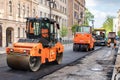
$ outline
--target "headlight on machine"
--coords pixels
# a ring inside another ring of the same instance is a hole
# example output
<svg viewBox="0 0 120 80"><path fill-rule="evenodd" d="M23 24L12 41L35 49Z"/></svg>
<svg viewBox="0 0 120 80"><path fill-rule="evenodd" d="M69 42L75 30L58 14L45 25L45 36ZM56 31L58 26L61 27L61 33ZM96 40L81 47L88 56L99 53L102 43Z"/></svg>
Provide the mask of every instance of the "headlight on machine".
<svg viewBox="0 0 120 80"><path fill-rule="evenodd" d="M25 50L22 52L26 53L28 51Z"/></svg>
<svg viewBox="0 0 120 80"><path fill-rule="evenodd" d="M11 47L10 50L10 52L13 52L14 51Z"/></svg>
<svg viewBox="0 0 120 80"><path fill-rule="evenodd" d="M30 52L30 50L23 50L23 53L29 54Z"/></svg>

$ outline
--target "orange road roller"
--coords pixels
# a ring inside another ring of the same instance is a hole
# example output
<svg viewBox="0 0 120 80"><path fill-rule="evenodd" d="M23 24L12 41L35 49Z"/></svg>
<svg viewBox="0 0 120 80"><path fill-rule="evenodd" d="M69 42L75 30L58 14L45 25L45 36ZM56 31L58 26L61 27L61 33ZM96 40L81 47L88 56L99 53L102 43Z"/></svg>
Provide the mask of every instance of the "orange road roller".
<svg viewBox="0 0 120 80"><path fill-rule="evenodd" d="M75 51L86 50L84 51L94 50L95 44L94 45L95 41L92 35L92 27L88 26L79 26L77 27L76 28L76 32L74 36L73 43L73 51Z"/></svg>
<svg viewBox="0 0 120 80"><path fill-rule="evenodd" d="M58 34L57 32L59 28L59 24L55 21L51 19L47 18L35 18L29 17L27 18L26 19L26 38L24 39L19 39L18 42L14 43L12 47L8 47L6 48L7 58L7 63L10 68L15 69L25 70L29 70L35 72L33 71L38 71L41 65L42 64L48 62L55 62L57 64L61 64L63 56L64 48L64 46L59 42L58 37L57 39Z"/></svg>

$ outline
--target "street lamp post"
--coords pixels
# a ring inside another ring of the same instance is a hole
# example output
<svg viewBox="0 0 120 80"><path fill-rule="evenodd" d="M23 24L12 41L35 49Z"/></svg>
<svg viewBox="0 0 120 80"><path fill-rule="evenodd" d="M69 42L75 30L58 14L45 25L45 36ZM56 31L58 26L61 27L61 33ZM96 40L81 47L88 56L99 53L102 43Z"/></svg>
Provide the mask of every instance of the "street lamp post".
<svg viewBox="0 0 120 80"><path fill-rule="evenodd" d="M49 16L50 14L50 21L51 19L52 11L51 13L52 10L52 6L51 5L52 3L54 8L55 2L56 1L50 0L46 0L49 1L49 7L50 11ZM49 29L51 26L51 24L49 24ZM51 40L51 37L49 37L49 40ZM50 30L49 33L50 35Z"/></svg>
<svg viewBox="0 0 120 80"><path fill-rule="evenodd" d="M52 3L54 8L55 2L56 1L50 0L46 0L49 1L49 5L50 13L50 20L51 18L51 14L52 16L51 10L52 12L52 6L51 5Z"/></svg>
<svg viewBox="0 0 120 80"><path fill-rule="evenodd" d="M94 29L94 20L91 20L93 29Z"/></svg>

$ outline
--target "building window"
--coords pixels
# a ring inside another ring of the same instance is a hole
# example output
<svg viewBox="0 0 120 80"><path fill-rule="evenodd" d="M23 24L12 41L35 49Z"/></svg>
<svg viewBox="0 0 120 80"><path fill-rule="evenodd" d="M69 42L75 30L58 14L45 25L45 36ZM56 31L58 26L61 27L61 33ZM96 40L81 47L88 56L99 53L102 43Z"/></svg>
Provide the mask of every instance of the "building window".
<svg viewBox="0 0 120 80"><path fill-rule="evenodd" d="M23 5L23 17L25 17L25 5Z"/></svg>
<svg viewBox="0 0 120 80"><path fill-rule="evenodd" d="M65 25L67 28L67 22L65 18Z"/></svg>
<svg viewBox="0 0 120 80"><path fill-rule="evenodd" d="M20 2L18 5L18 17L20 17Z"/></svg>
<svg viewBox="0 0 120 80"><path fill-rule="evenodd" d="M11 16L12 14L12 1L9 1L9 10Z"/></svg>
<svg viewBox="0 0 120 80"><path fill-rule="evenodd" d="M80 13L80 18L83 18L83 12Z"/></svg>
<svg viewBox="0 0 120 80"><path fill-rule="evenodd" d="M63 14L64 12L64 6L63 8Z"/></svg>
<svg viewBox="0 0 120 80"><path fill-rule="evenodd" d="M65 15L67 12L65 7L65 9Z"/></svg>
<svg viewBox="0 0 120 80"><path fill-rule="evenodd" d="M27 8L27 15L29 18L29 5Z"/></svg>
<svg viewBox="0 0 120 80"><path fill-rule="evenodd" d="M40 0L40 3L43 4L43 0Z"/></svg>
<svg viewBox="0 0 120 80"><path fill-rule="evenodd" d="M58 9L59 4L55 2L54 7L54 9Z"/></svg>
<svg viewBox="0 0 120 80"><path fill-rule="evenodd" d="M50 17L50 14L48 14L48 17Z"/></svg>
<svg viewBox="0 0 120 80"><path fill-rule="evenodd" d="M64 19L62 19L62 24L64 27Z"/></svg>
<svg viewBox="0 0 120 80"><path fill-rule="evenodd" d="M45 5L47 5L47 1L45 0Z"/></svg>
<svg viewBox="0 0 120 80"><path fill-rule="evenodd" d="M44 17L46 17L46 13L44 13Z"/></svg>
<svg viewBox="0 0 120 80"><path fill-rule="evenodd" d="M18 28L18 38L20 38L20 28Z"/></svg>
<svg viewBox="0 0 120 80"><path fill-rule="evenodd" d="M49 6L49 2L47 0L47 6Z"/></svg>
<svg viewBox="0 0 120 80"><path fill-rule="evenodd" d="M42 17L42 11L40 11L40 17Z"/></svg>
<svg viewBox="0 0 120 80"><path fill-rule="evenodd" d="M64 0L63 0L63 4L64 2Z"/></svg>
<svg viewBox="0 0 120 80"><path fill-rule="evenodd" d="M26 37L24 36L25 34L25 29L23 27L23 37Z"/></svg>
<svg viewBox="0 0 120 80"><path fill-rule="evenodd" d="M75 20L77 17L77 12L75 10L74 15Z"/></svg>
<svg viewBox="0 0 120 80"><path fill-rule="evenodd" d="M65 4L66 2L66 0L65 0Z"/></svg>
<svg viewBox="0 0 120 80"><path fill-rule="evenodd" d="M35 16L35 9L33 9L33 16Z"/></svg>
<svg viewBox="0 0 120 80"><path fill-rule="evenodd" d="M62 6L60 4L60 11L62 11Z"/></svg>
<svg viewBox="0 0 120 80"><path fill-rule="evenodd" d="M75 3L74 4L74 9L79 10L79 5Z"/></svg>

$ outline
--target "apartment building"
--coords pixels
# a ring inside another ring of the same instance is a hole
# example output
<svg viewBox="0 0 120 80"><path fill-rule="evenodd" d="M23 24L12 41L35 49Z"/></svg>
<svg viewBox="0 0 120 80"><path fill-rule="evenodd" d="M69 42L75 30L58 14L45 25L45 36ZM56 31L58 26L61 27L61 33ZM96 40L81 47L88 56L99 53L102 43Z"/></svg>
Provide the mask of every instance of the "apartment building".
<svg viewBox="0 0 120 80"><path fill-rule="evenodd" d="M116 16L113 20L113 32L116 32L116 35L118 35L118 31L120 31L120 8L117 13L117 18Z"/></svg>
<svg viewBox="0 0 120 80"><path fill-rule="evenodd" d="M57 21L60 25L60 27L65 26L67 27L67 19L68 21L67 14L67 1L69 0L51 0L51 1L55 2L51 4L52 9L51 10L51 18ZM39 16L42 17L50 17L49 1L47 0L39 0Z"/></svg>
<svg viewBox="0 0 120 80"><path fill-rule="evenodd" d="M72 25L77 24L81 25L82 24L84 23L85 7L85 0L69 0L68 3L68 24L69 30L69 34L71 34L71 31L70 30Z"/></svg>
<svg viewBox="0 0 120 80"><path fill-rule="evenodd" d="M0 0L0 47L4 47L8 46L14 42L15 42L20 38L24 38L26 36L25 33L25 19L23 18L31 16L29 17L32 17L38 15L38 1L36 0Z"/></svg>
<svg viewBox="0 0 120 80"><path fill-rule="evenodd" d="M0 47L4 47L8 46L14 42L17 42L19 38L24 38L26 37L25 30L25 17L36 17L34 16L43 17L50 17L49 0L0 0ZM68 27L69 32L71 32L70 27L75 24L77 23L82 24L84 20L85 1L85 0L50 0L54 2L54 6L52 3L51 7L52 6L51 14L51 18L57 21L60 25L60 27L64 26ZM58 36L59 38L59 35Z"/></svg>

